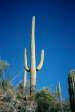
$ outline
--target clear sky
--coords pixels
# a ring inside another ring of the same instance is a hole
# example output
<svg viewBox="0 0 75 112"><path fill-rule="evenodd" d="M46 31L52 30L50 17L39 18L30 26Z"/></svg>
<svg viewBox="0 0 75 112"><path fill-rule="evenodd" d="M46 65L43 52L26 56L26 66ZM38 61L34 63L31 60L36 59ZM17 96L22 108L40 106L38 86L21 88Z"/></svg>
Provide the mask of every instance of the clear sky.
<svg viewBox="0 0 75 112"><path fill-rule="evenodd" d="M24 48L26 47L27 49L28 61L30 57L30 50L29 52L30 42L30 38L31 26L32 16L35 15L36 17L36 32L35 36L36 40L36 63L38 64L40 61L40 55L41 49L44 49L45 51L45 59L44 64L42 70L37 73L37 86L38 88L47 87L52 89L53 91L55 88L55 86L59 80L61 82L62 86L63 97L67 97L68 95L67 79L68 73L71 69L75 69L75 2L71 0L72 1L62 0L55 0L57 1L51 0L36 0L36 3L34 0L30 1L20 0L2 0L2 3L0 0L0 54L1 58L8 61L11 65L10 69L9 69L11 77L12 75L15 76L15 75L17 71L18 77L12 82L15 84L19 82L19 81L23 79L23 69L24 63L23 65L24 53Z"/></svg>

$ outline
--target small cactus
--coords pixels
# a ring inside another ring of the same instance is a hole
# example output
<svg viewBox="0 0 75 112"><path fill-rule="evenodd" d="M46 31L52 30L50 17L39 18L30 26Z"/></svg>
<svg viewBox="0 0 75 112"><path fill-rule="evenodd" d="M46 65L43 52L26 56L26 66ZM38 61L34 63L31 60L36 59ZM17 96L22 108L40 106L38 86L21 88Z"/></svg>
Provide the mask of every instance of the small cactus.
<svg viewBox="0 0 75 112"><path fill-rule="evenodd" d="M62 97L62 93L61 86L60 81L56 87L56 96L58 97L60 105L61 112L63 112L63 108Z"/></svg>

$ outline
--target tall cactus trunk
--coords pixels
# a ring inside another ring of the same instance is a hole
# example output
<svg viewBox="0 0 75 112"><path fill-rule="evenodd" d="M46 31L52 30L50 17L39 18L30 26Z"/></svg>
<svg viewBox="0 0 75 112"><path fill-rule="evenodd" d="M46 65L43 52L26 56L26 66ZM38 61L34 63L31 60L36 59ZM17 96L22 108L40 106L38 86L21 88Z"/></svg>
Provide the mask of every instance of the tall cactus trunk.
<svg viewBox="0 0 75 112"><path fill-rule="evenodd" d="M69 93L70 99L71 108L72 112L75 112L75 71L71 71L69 74L68 79Z"/></svg>
<svg viewBox="0 0 75 112"><path fill-rule="evenodd" d="M26 74L27 76L26 71L24 68L24 72L23 81L23 90L24 88L23 92L25 93L26 86L27 78ZM25 48L24 55L24 67L26 63L27 66L27 59L26 54L26 50Z"/></svg>
<svg viewBox="0 0 75 112"><path fill-rule="evenodd" d="M24 77L23 82L24 93L25 93L26 85L26 79L27 79L26 75L26 71L24 69L24 75L23 79Z"/></svg>
<svg viewBox="0 0 75 112"><path fill-rule="evenodd" d="M35 52L35 16L33 16L32 23L32 27L31 40L31 66L30 73L31 71L30 82L30 93L35 90L36 82L36 65Z"/></svg>
<svg viewBox="0 0 75 112"><path fill-rule="evenodd" d="M32 21L32 26L31 39L31 44L30 42L31 46L30 45L31 49L30 54L31 52L30 58L31 62L30 60L30 69L27 65L27 61L26 48L25 51L25 61L26 59L25 64L25 70L28 72L30 72L30 95L31 95L33 91L34 93L36 86L36 71L38 71L42 68L44 59L44 50L42 50L41 55L41 59L39 64L36 68L36 64L35 51L35 16L33 16Z"/></svg>

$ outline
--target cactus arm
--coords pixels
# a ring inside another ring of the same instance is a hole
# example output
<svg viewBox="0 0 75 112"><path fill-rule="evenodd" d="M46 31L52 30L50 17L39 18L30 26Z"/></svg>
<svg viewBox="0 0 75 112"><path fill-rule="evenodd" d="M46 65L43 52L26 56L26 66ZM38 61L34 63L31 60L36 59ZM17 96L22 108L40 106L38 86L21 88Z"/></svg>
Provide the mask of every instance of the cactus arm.
<svg viewBox="0 0 75 112"><path fill-rule="evenodd" d="M42 68L44 60L44 50L42 50L41 53L41 59L39 64L36 69L36 71L38 71Z"/></svg>
<svg viewBox="0 0 75 112"><path fill-rule="evenodd" d="M24 69L28 72L30 72L30 70L27 64L27 58L26 49L25 47L24 58Z"/></svg>

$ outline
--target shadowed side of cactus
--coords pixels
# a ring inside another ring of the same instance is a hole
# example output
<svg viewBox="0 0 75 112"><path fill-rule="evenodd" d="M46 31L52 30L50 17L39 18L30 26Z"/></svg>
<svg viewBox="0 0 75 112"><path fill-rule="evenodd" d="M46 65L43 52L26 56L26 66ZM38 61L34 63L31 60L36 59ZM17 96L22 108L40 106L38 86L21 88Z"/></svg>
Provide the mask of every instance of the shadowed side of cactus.
<svg viewBox="0 0 75 112"><path fill-rule="evenodd" d="M68 80L69 92L70 100L71 108L72 112L75 112L75 71L74 70L70 71L70 72L68 76Z"/></svg>
<svg viewBox="0 0 75 112"><path fill-rule="evenodd" d="M25 49L25 70L28 72L30 72L30 95L34 90L35 92L36 84L36 71L39 71L42 67L44 59L44 50L42 50L41 55L41 59L39 64L36 68L36 63L35 50L35 16L33 16L32 19L32 28L31 37L31 41L30 50L31 48L30 53L31 53L30 56L30 69L27 65L27 61L26 48Z"/></svg>

